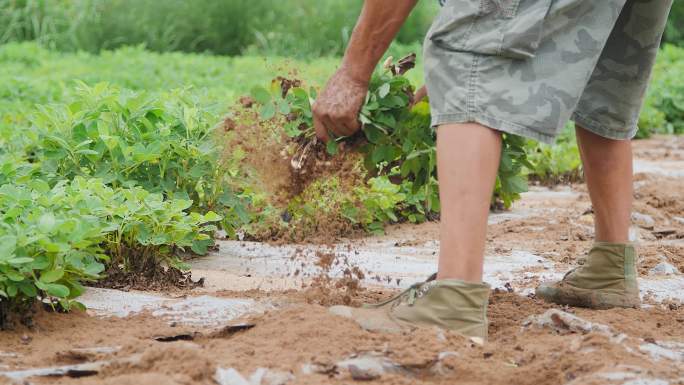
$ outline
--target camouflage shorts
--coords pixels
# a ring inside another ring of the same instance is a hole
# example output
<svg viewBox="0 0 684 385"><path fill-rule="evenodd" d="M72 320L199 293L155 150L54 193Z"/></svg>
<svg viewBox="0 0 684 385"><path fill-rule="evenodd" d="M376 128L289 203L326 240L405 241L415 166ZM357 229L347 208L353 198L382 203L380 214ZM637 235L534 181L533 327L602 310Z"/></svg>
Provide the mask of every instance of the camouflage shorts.
<svg viewBox="0 0 684 385"><path fill-rule="evenodd" d="M447 0L428 33L424 46L426 84L430 100L434 125L468 122L476 122L501 131L517 134L550 143L569 120L574 120L578 125L607 138L628 140L636 134L638 117L672 0Z"/></svg>

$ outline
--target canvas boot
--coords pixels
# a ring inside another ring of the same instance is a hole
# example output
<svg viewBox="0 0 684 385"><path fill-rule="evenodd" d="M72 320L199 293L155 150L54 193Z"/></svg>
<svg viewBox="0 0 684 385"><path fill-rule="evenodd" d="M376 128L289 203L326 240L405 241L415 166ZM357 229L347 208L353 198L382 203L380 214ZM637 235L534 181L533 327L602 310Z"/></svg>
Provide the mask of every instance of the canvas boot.
<svg viewBox="0 0 684 385"><path fill-rule="evenodd" d="M584 264L568 272L561 281L541 284L536 290L536 295L546 301L564 305L602 309L617 307L640 307L640 300L636 277L636 262L637 256L633 245L616 243L596 242L589 252Z"/></svg>
<svg viewBox="0 0 684 385"><path fill-rule="evenodd" d="M344 306L334 306L330 308L331 313L355 320L362 328L372 331L397 332L419 326L433 326L454 331L465 336L473 338L476 342L483 343L487 337L487 321L486 312L490 287L484 283L471 283L455 279L427 281L415 284L400 294L386 301L376 304L355 308Z"/></svg>

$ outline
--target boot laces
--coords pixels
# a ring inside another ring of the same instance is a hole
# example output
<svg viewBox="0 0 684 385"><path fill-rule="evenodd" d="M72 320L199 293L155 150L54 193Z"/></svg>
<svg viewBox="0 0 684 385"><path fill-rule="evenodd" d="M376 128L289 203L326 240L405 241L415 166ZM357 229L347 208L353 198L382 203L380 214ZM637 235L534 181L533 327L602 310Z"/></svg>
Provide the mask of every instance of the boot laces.
<svg viewBox="0 0 684 385"><path fill-rule="evenodd" d="M586 263L587 259L586 257L581 257L577 259L577 265L579 266L576 266L565 273L562 280L564 280L569 276L579 269L582 268L585 263Z"/></svg>
<svg viewBox="0 0 684 385"><path fill-rule="evenodd" d="M367 305L373 307L380 307L392 303L392 307L405 303L410 306L414 304L416 300L423 297L434 285L435 281L423 282L416 283L412 285L404 291L389 299L373 305Z"/></svg>

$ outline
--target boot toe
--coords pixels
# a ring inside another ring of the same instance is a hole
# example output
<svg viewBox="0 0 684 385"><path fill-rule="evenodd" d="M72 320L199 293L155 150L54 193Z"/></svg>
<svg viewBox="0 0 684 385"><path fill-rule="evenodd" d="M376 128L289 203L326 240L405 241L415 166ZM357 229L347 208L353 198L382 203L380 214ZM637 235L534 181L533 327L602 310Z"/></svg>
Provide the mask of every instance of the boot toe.
<svg viewBox="0 0 684 385"><path fill-rule="evenodd" d="M554 302L558 295L558 289L554 283L541 283L535 290L535 295L540 298L548 302Z"/></svg>

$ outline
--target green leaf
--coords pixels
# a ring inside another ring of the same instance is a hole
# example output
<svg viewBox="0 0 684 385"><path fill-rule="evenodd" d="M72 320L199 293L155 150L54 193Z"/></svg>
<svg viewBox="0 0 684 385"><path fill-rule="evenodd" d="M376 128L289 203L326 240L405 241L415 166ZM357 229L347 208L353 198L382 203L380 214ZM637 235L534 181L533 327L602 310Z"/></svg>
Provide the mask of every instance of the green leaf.
<svg viewBox="0 0 684 385"><path fill-rule="evenodd" d="M0 237L0 260L10 257L14 254L16 246L17 238L12 235L5 235Z"/></svg>
<svg viewBox="0 0 684 385"><path fill-rule="evenodd" d="M269 102L265 104L264 104L261 109L260 111L260 115L263 120L268 120L274 117L276 112L275 106L273 103Z"/></svg>
<svg viewBox="0 0 684 385"><path fill-rule="evenodd" d="M13 258L8 260L7 262L14 265L21 264L30 263L34 261L34 259L30 257L16 257L18 258Z"/></svg>
<svg viewBox="0 0 684 385"><path fill-rule="evenodd" d="M205 214L204 213L204 218L203 218L205 222L212 222L219 221L223 218L221 216L212 211L210 211Z"/></svg>
<svg viewBox="0 0 684 385"><path fill-rule="evenodd" d="M26 296L30 298L34 298L36 297L38 293L36 288L34 285L27 281L18 284L18 287L21 292Z"/></svg>
<svg viewBox="0 0 684 385"><path fill-rule="evenodd" d="M386 97L389 94L390 90L390 84L388 83L383 83L378 89L378 95L382 98Z"/></svg>
<svg viewBox="0 0 684 385"><path fill-rule="evenodd" d="M259 103L263 105L269 104L271 100L271 96L268 91L264 88L259 86L255 86L251 91L251 96Z"/></svg>
<svg viewBox="0 0 684 385"><path fill-rule="evenodd" d="M366 125L363 130L369 142L374 143L378 143L380 140L383 134L381 130L375 126L373 125Z"/></svg>
<svg viewBox="0 0 684 385"><path fill-rule="evenodd" d="M204 255L207 253L208 249L209 246L213 245L213 240L211 239L205 239L203 240L194 240L192 243L191 250L195 253L199 255Z"/></svg>
<svg viewBox="0 0 684 385"><path fill-rule="evenodd" d="M278 104L278 112L281 114L286 115L290 113L291 111L290 105L285 100L281 100Z"/></svg>
<svg viewBox="0 0 684 385"><path fill-rule="evenodd" d="M47 284L45 285L47 293L52 296L60 298L66 298L69 296L70 292L69 288L63 285L51 283L52 284Z"/></svg>
<svg viewBox="0 0 684 385"><path fill-rule="evenodd" d="M339 148L338 144L336 140L330 139L326 144L326 150L328 154L333 155L333 156L337 154L339 150Z"/></svg>
<svg viewBox="0 0 684 385"><path fill-rule="evenodd" d="M84 272L89 275L95 276L99 274L103 271L104 271L105 267L102 263L96 262L92 262L88 264L84 267Z"/></svg>
<svg viewBox="0 0 684 385"><path fill-rule="evenodd" d="M42 215L39 220L38 224L38 228L39 228L41 232L47 233L51 233L53 229L54 229L56 224L56 220L54 214L50 212L47 212Z"/></svg>
<svg viewBox="0 0 684 385"><path fill-rule="evenodd" d="M503 178L501 182L502 184L502 190L509 193L519 193L524 192L528 190L528 186L527 181L523 176L519 175L515 175L507 178Z"/></svg>
<svg viewBox="0 0 684 385"><path fill-rule="evenodd" d="M59 269L57 270L52 270L45 272L40 275L40 281L44 283L51 283L56 281L60 279L64 276L64 270Z"/></svg>

